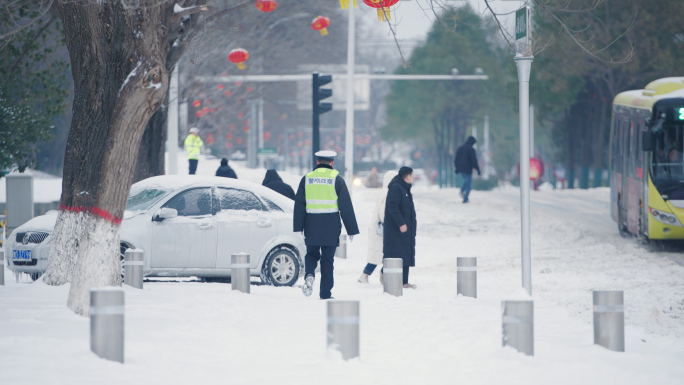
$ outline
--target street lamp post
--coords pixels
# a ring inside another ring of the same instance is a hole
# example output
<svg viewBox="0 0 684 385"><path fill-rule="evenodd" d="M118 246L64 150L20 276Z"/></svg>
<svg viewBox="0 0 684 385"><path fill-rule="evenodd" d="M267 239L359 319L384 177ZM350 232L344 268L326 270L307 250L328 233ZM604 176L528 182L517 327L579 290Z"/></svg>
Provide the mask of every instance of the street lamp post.
<svg viewBox="0 0 684 385"><path fill-rule="evenodd" d="M353 177L354 139L354 88L355 54L355 30L354 5L352 4L348 9L348 37L347 60L347 84L346 107L345 145L345 180L348 184L350 195L352 192L351 185Z"/></svg>

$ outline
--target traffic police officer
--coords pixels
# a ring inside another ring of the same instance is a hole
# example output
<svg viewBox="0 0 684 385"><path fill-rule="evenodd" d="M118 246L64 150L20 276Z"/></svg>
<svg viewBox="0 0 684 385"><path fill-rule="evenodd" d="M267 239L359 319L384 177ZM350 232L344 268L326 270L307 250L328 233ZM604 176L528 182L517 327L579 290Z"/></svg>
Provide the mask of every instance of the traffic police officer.
<svg viewBox="0 0 684 385"><path fill-rule="evenodd" d="M320 151L315 154L317 158L317 167L301 179L295 199L293 222L294 231L299 233L304 237L307 248L307 253L305 257L305 283L302 289L305 296L310 296L312 292L316 268L320 259L321 269L320 299L331 299L331 290L334 284L333 273L333 261L336 248L339 244L339 237L341 233L341 219L344 224L351 242L359 231L351 199L345 182L332 167L334 158L337 154L333 151Z"/></svg>
<svg viewBox="0 0 684 385"><path fill-rule="evenodd" d="M203 142L199 135L199 128L193 127L189 130L190 134L186 138L184 142L186 152L188 157L189 165L189 174L193 176L196 172L197 167L201 148L203 146Z"/></svg>

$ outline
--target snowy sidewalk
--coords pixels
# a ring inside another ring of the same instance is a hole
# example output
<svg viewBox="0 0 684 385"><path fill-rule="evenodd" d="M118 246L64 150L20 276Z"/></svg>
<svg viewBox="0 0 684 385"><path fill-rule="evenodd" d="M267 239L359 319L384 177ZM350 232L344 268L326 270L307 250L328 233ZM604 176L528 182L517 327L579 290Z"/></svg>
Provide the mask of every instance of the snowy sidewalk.
<svg viewBox="0 0 684 385"><path fill-rule="evenodd" d="M355 283L365 263L369 218L378 190L355 189L354 202L362 234L349 248L349 260L336 260L334 297L361 301L361 359L344 362L337 353L326 351L325 301L303 297L300 289L253 286L250 295L230 291L230 284L193 282L146 282L142 291L126 287L126 363L122 365L99 359L89 351L89 320L75 315L65 308L68 286L52 287L27 281L16 283L12 274L6 271L6 287L0 287L0 384L117 384L126 383L337 384L681 384L684 373L684 268L634 241L620 238L609 216L607 189L532 193L532 280L535 305L535 357L527 357L501 345L501 301L520 295L520 264L518 194L512 190L473 193L471 203L463 206L454 190L415 190L418 220L417 263L409 280L419 288L405 291L400 299L383 294L375 272L369 286ZM626 353L616 353L593 345L591 290L596 289L625 289ZM478 300L456 296L456 260L458 256L478 256Z"/></svg>

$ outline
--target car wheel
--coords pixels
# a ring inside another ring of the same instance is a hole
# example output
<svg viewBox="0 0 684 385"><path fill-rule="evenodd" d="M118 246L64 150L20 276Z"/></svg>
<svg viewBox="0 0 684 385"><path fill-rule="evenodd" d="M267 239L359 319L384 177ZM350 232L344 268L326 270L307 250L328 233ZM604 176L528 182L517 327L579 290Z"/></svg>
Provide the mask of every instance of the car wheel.
<svg viewBox="0 0 684 385"><path fill-rule="evenodd" d="M292 286L298 280L300 271L300 262L294 251L286 247L282 247L272 251L266 258L261 270L261 279L266 285L281 286Z"/></svg>
<svg viewBox="0 0 684 385"><path fill-rule="evenodd" d="M30 278L31 278L33 282L34 281L38 280L42 275L42 273L30 273Z"/></svg>

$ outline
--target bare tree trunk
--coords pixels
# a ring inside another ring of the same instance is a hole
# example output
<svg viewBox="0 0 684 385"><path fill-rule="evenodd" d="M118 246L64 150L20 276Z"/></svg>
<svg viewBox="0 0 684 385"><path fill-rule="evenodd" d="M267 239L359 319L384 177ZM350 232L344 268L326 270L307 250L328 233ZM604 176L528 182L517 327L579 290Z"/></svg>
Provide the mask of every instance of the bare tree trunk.
<svg viewBox="0 0 684 385"><path fill-rule="evenodd" d="M165 27L173 17L173 2L165 2L142 9L127 9L118 1L93 3L62 2L57 6L64 26L67 46L70 56L75 87L73 118L66 151L60 210L51 249L45 282L54 286L71 281L68 307L78 314L87 316L89 312L89 292L91 287L121 285L119 254L119 229L133 177L140 141L150 118L162 103L168 86L168 77L165 60L169 45Z"/></svg>
<svg viewBox="0 0 684 385"><path fill-rule="evenodd" d="M576 164L577 144L578 122L573 113L575 109L570 109L566 114L565 123L566 121L567 149L567 178L568 188L574 188Z"/></svg>
<svg viewBox="0 0 684 385"><path fill-rule="evenodd" d="M601 175L603 171L603 164L604 146L606 131L608 131L609 127L606 123L607 119L607 101L603 89L599 84L598 91L597 111L598 115L596 120L597 124L595 132L594 143L595 146L594 151L594 180L593 187L601 187Z"/></svg>
<svg viewBox="0 0 684 385"><path fill-rule="evenodd" d="M154 176L165 174L165 145L167 137L167 131L166 127L167 117L167 112L166 108L161 108L153 114L147 125L141 140L133 182L136 182Z"/></svg>

